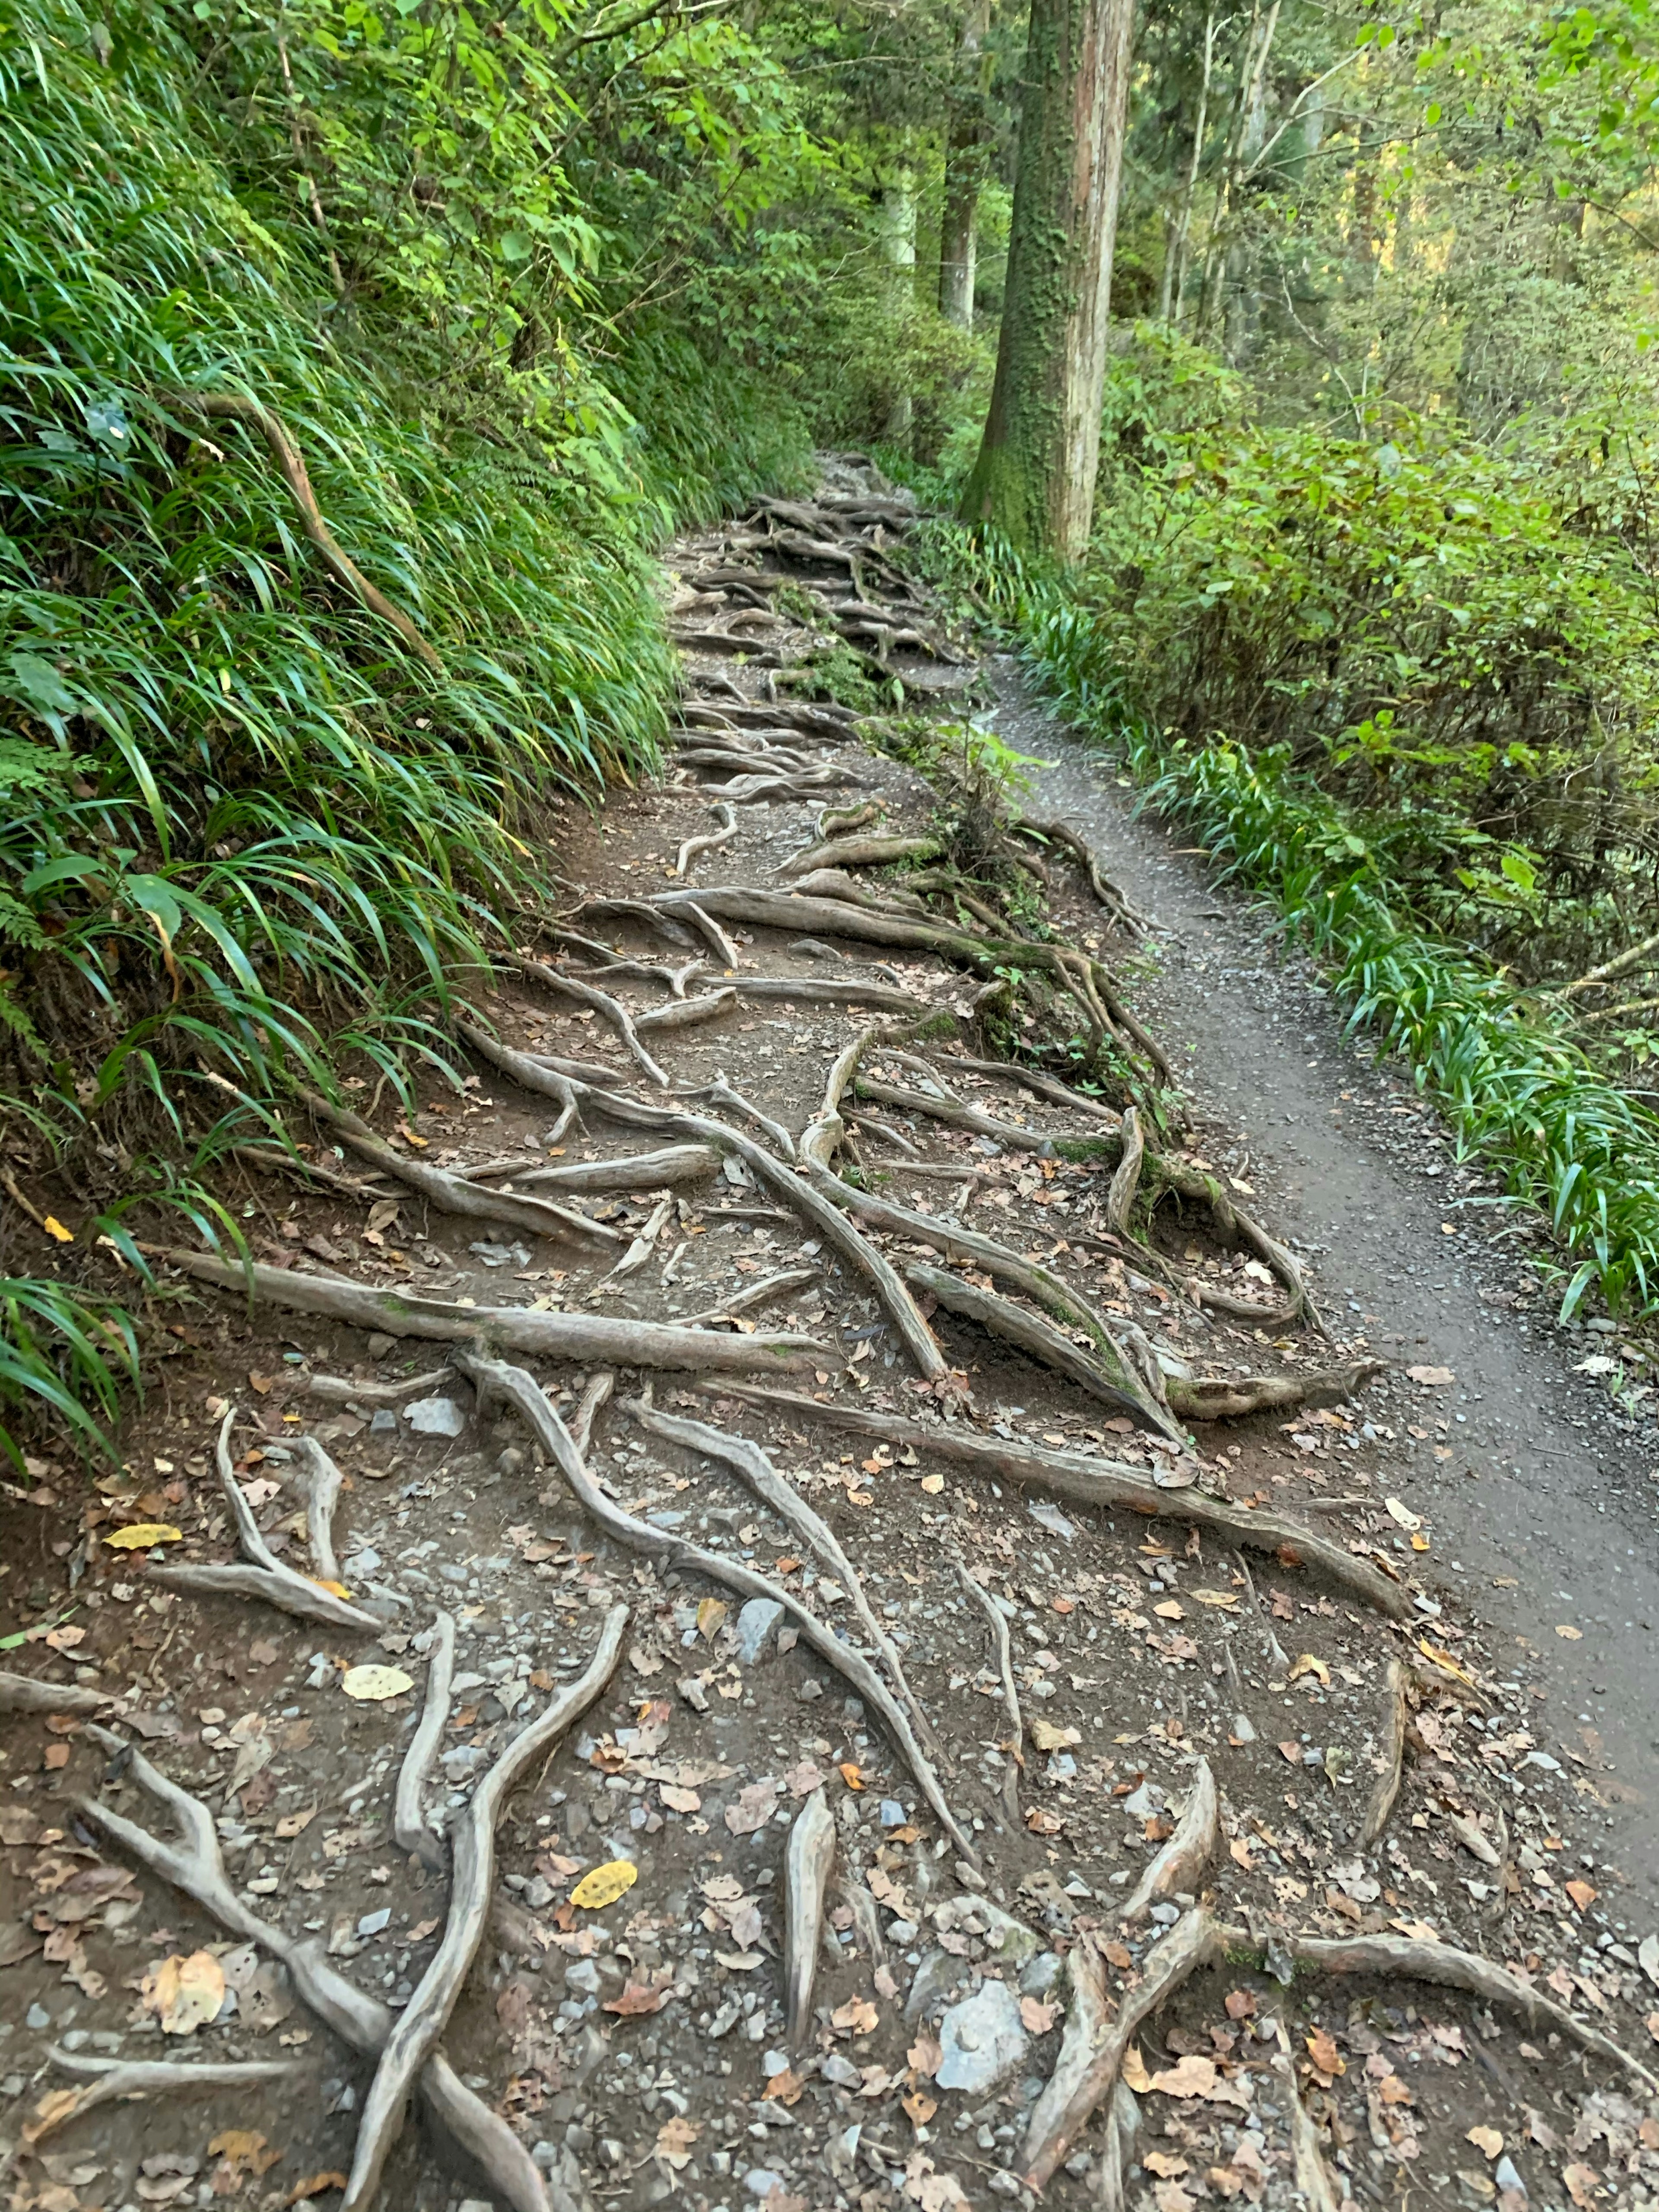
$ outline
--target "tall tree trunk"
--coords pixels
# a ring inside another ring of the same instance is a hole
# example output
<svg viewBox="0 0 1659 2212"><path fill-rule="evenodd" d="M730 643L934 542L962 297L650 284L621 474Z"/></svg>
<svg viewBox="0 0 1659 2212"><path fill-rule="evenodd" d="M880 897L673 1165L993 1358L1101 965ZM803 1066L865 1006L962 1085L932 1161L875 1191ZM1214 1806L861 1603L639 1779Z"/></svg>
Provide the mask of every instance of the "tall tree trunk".
<svg viewBox="0 0 1659 2212"><path fill-rule="evenodd" d="M1088 544L1098 463L1111 272L1126 131L1133 0L1031 0L1006 288L992 400L979 455L963 500L963 519L993 526L1021 550L1050 550L1068 562L1080 556Z"/></svg>
<svg viewBox="0 0 1659 2212"><path fill-rule="evenodd" d="M1187 278L1193 208L1208 119L1208 108L1213 76L1216 20L1213 6L1206 13L1203 42L1201 73L1192 147L1173 234L1166 256L1160 319L1179 325Z"/></svg>
<svg viewBox="0 0 1659 2212"><path fill-rule="evenodd" d="M946 320L964 330L972 328L975 305L976 225L979 198L985 178L989 132L986 111L986 59L982 49L989 22L990 0L969 0L963 21L951 88L946 142L939 294L939 309Z"/></svg>
<svg viewBox="0 0 1659 2212"><path fill-rule="evenodd" d="M885 263L889 313L893 329L908 332L915 301L917 216L917 189L914 169L902 160L889 171L880 190L879 234L883 258ZM913 428L913 403L909 392L899 389L893 397L884 433L888 441L904 450L908 449Z"/></svg>

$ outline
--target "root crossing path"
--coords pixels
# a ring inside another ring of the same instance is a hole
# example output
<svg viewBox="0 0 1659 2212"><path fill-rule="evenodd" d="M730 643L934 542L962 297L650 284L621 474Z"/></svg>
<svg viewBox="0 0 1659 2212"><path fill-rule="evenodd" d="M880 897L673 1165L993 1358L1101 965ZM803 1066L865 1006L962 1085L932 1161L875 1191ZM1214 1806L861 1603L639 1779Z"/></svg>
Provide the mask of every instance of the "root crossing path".
<svg viewBox="0 0 1659 2212"><path fill-rule="evenodd" d="M772 501L671 550L669 609L685 693L660 781L549 817L557 875L404 1110L354 1066L337 1101L300 1091L225 1178L254 1267L161 1247L160 1376L101 1480L46 1450L0 1499L0 2160L14 2212L132 2212L157 2203L382 2212L912 2212L1013 2203L1146 2212L1472 2204L1518 2212L1652 2203L1659 2179L1659 1931L1651 1922L1650 1584L1639 1407L1597 1397L1599 1331L1558 1338L1404 1084L1341 1047L1330 1007L1018 690L920 580L911 505L863 462L830 456L811 499ZM1005 748L1056 763L1023 787Z"/></svg>

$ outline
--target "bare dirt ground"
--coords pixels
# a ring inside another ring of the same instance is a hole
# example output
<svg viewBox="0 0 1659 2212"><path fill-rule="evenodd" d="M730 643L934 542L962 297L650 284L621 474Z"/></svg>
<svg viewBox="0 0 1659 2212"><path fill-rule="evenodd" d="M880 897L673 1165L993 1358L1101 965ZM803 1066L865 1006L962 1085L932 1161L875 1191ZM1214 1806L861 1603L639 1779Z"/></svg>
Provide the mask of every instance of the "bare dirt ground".
<svg viewBox="0 0 1659 2212"><path fill-rule="evenodd" d="M256 1301L179 1274L155 1384L107 1477L49 1456L0 1505L0 1633L21 1635L0 1770L0 2120L14 2212L356 2202L430 2212L683 2203L694 2212L1042 2203L1063 2207L1638 2206L1658 2193L1650 1459L1638 1346L1600 1328L1565 1333L1401 1078L1346 1049L1319 990L1022 693L902 580L903 514L864 471L832 465L823 505L773 508L673 553L689 707L669 781L570 819L553 853L566 915L489 1000L464 1091L429 1076L408 1116L365 1080L349 1093L374 1135L295 1116L310 1173L275 1164L234 1194L261 1270ZM1011 838L960 726L973 714L1048 769L1023 804L1094 848L1101 889L1065 846ZM253 1551L270 1564L242 1593L167 1577ZM456 1181L500 1195L493 1218L456 1214ZM674 1146L678 1160L548 1182ZM1218 1420L1248 1382L1274 1409ZM940 849L854 854L860 833ZM684 840L732 830L676 871ZM856 726L831 694L884 710Z"/></svg>

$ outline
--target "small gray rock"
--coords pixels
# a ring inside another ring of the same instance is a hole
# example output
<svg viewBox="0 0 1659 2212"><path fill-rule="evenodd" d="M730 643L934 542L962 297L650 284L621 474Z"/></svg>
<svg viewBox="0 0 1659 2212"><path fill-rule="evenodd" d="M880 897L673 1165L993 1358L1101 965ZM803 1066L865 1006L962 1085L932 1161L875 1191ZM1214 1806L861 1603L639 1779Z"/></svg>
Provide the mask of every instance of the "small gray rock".
<svg viewBox="0 0 1659 2212"><path fill-rule="evenodd" d="M382 1932L389 1923L391 1917L391 1907L382 1907L375 1911L362 1917L356 1926L358 1937L371 1937Z"/></svg>
<svg viewBox="0 0 1659 2212"><path fill-rule="evenodd" d="M404 1408L404 1417L410 1426L418 1434L453 1438L462 1434L466 1425L466 1416L459 1404L448 1397L435 1395L415 1401Z"/></svg>
<svg viewBox="0 0 1659 2212"><path fill-rule="evenodd" d="M989 2090L1024 2061L1030 2041L1020 2018L1018 2000L1006 1982L988 1978L973 1996L946 2011L940 2023L939 2038L944 2057L933 2076L939 2087L979 2095Z"/></svg>
<svg viewBox="0 0 1659 2212"><path fill-rule="evenodd" d="M370 1424L370 1432L374 1435L385 1435L396 1434L398 1428L398 1421L395 1413L386 1408L380 1408L374 1412Z"/></svg>
<svg viewBox="0 0 1659 2212"><path fill-rule="evenodd" d="M738 1656L744 1664L755 1664L768 1637L783 1615L784 1608L777 1601L754 1597L740 1608L736 1625Z"/></svg>
<svg viewBox="0 0 1659 2212"><path fill-rule="evenodd" d="M563 1978L567 1989L584 1995L596 1995L599 1985L598 1966L593 1960L577 1960L566 1968Z"/></svg>
<svg viewBox="0 0 1659 2212"><path fill-rule="evenodd" d="M1049 1533L1069 1543L1073 1541L1076 1534L1075 1525L1055 1506L1047 1500L1028 1503L1027 1510L1030 1516Z"/></svg>
<svg viewBox="0 0 1659 2212"><path fill-rule="evenodd" d="M822 2061L821 2070L823 2077L836 2086L854 2090L861 2086L862 2077L859 2069L848 2059L839 2052L832 2052Z"/></svg>
<svg viewBox="0 0 1659 2212"><path fill-rule="evenodd" d="M905 1808L898 1800L885 1798L880 1802L879 1813L880 1826L885 1830L905 1826L908 1817Z"/></svg>
<svg viewBox="0 0 1659 2212"><path fill-rule="evenodd" d="M775 2188L783 2188L783 2176L774 2170L757 2167L748 2170L744 2178L744 2186L757 2199L764 2200Z"/></svg>
<svg viewBox="0 0 1659 2212"><path fill-rule="evenodd" d="M43 2031L52 2025L50 2014L38 2002L30 2006L26 2014L25 2024L30 2030Z"/></svg>
<svg viewBox="0 0 1659 2212"><path fill-rule="evenodd" d="M1054 1987L1060 1974L1062 1963L1058 1955L1051 1951L1042 1951L1027 1963L1020 1977L1019 1987L1023 1993L1040 1996L1045 1995Z"/></svg>
<svg viewBox="0 0 1659 2212"><path fill-rule="evenodd" d="M370 1334L367 1340L367 1350L369 1358L377 1360L387 1358L397 1349L398 1340L382 1332L374 1332Z"/></svg>
<svg viewBox="0 0 1659 2212"><path fill-rule="evenodd" d="M1244 1744L1255 1741L1258 1735L1248 1717L1240 1713L1234 1716L1231 1723L1231 1734L1237 1742Z"/></svg>
<svg viewBox="0 0 1659 2212"><path fill-rule="evenodd" d="M1528 2195L1523 2179L1506 2153L1499 2160L1493 2171L1492 2179L1499 2192L1516 2191L1524 2200Z"/></svg>

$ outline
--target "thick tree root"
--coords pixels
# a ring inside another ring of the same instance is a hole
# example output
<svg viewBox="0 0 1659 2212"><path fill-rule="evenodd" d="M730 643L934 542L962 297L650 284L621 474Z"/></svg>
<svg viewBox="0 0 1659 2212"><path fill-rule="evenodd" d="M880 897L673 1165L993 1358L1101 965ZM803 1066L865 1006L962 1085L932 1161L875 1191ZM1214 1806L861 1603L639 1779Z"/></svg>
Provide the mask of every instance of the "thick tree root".
<svg viewBox="0 0 1659 2212"><path fill-rule="evenodd" d="M0 1669L0 1711L29 1713L104 1713L117 1702L116 1694L72 1684L55 1684Z"/></svg>
<svg viewBox="0 0 1659 2212"><path fill-rule="evenodd" d="M767 1304L819 1279L820 1271L811 1264L782 1271L735 1292L732 1296L698 1314L681 1316L678 1326L705 1327Z"/></svg>
<svg viewBox="0 0 1659 2212"><path fill-rule="evenodd" d="M427 1822L422 1808L424 1785L449 1718L456 1623L447 1611L436 1614L428 1659L426 1695L421 1720L401 1765L394 1801L393 1832L398 1848L441 1875L447 1870L447 1856L442 1842Z"/></svg>
<svg viewBox="0 0 1659 2212"><path fill-rule="evenodd" d="M911 1261L904 1271L912 1285L929 1294L949 1311L977 1322L985 1329L1059 1374L1116 1413L1125 1413L1184 1449L1187 1440L1178 1427L1149 1395L1126 1361L1112 1373L1041 1316L940 1269Z"/></svg>
<svg viewBox="0 0 1659 2212"><path fill-rule="evenodd" d="M1165 1900L1179 1892L1195 1891L1201 1873L1215 1852L1219 1835L1219 1806L1214 1778L1207 1760L1200 1759L1187 1807L1174 1832L1149 1866L1121 1915L1124 1923L1133 1925L1144 1919L1154 1904Z"/></svg>
<svg viewBox="0 0 1659 2212"><path fill-rule="evenodd" d="M938 839L927 837L884 836L835 837L811 846L791 856L777 872L788 876L802 875L819 867L873 866L889 865L903 860L929 858L941 850Z"/></svg>
<svg viewBox="0 0 1659 2212"><path fill-rule="evenodd" d="M380 2184L387 2156L400 2134L410 2093L441 2038L484 1933L495 1881L495 1826L521 1774L602 1694L621 1658L630 1609L620 1603L608 1612L593 1657L581 1676L561 1691L544 1711L509 1743L475 1789L470 1802L453 1824L453 1887L445 1930L434 1958L385 2043L364 2106L342 2212L368 2212Z"/></svg>
<svg viewBox="0 0 1659 2212"><path fill-rule="evenodd" d="M588 1194L656 1189L703 1181L718 1169L718 1154L707 1146L688 1145L665 1147L648 1152L560 1166L533 1164L513 1171L514 1183Z"/></svg>
<svg viewBox="0 0 1659 2212"><path fill-rule="evenodd" d="M1208 1377L1165 1376L1165 1388L1170 1409L1185 1419L1206 1422L1242 1419L1258 1413L1334 1405L1353 1397L1371 1378L1384 1371L1386 1362L1367 1360L1292 1375Z"/></svg>
<svg viewBox="0 0 1659 2212"><path fill-rule="evenodd" d="M1038 2100L1023 2151L1024 2182L1032 2191L1040 2193L1072 2148L1097 2107L1114 2093L1125 2053L1140 2024L1196 1972L1222 1953L1224 1934L1206 1910L1197 1907L1187 1912L1147 1954L1141 1964L1139 1983L1123 1995L1117 2018L1102 2033L1086 2064L1078 2065L1068 2078L1064 2095Z"/></svg>
<svg viewBox="0 0 1659 2212"><path fill-rule="evenodd" d="M947 1364L896 1271L834 1206L775 1155L728 1126L617 1092L580 1086L576 1091L601 1113L628 1126L655 1127L734 1152L787 1206L805 1217L839 1254L870 1281L922 1374L933 1378L947 1373ZM468 1025L458 1024L462 1036L479 1054L532 1092L545 1087L541 1062L502 1045ZM617 1364L668 1364L661 1361L643 1363L621 1352L610 1356Z"/></svg>
<svg viewBox="0 0 1659 2212"><path fill-rule="evenodd" d="M169 1249L160 1255L188 1275L228 1291L251 1290L258 1300L396 1336L464 1344L479 1341L505 1351L583 1364L599 1361L624 1366L700 1369L713 1366L748 1374L840 1364L840 1353L811 1337L782 1333L722 1338L686 1328L600 1316L544 1312L517 1308L475 1308L374 1290L347 1279L308 1275L256 1265L246 1271L204 1254Z"/></svg>
<svg viewBox="0 0 1659 2212"><path fill-rule="evenodd" d="M1121 1154L1109 1188L1104 1211L1109 1228L1118 1236L1127 1238L1130 1236L1130 1218L1144 1162L1145 1148L1137 1111L1132 1105L1124 1111L1121 1125Z"/></svg>
<svg viewBox="0 0 1659 2212"><path fill-rule="evenodd" d="M1659 2076L1590 2025L1495 1962L1436 1940L1390 1936L1364 1936L1332 1939L1291 1935L1274 1937L1297 1964L1322 1973L1369 1975L1392 1980L1417 1980L1466 1992L1486 2002L1516 2008L1534 2027L1546 2026L1595 2056L1622 2068L1650 2094L1659 2094ZM1261 1942L1246 1929L1228 1928L1218 1931L1228 1954L1260 1954Z"/></svg>
<svg viewBox="0 0 1659 2212"><path fill-rule="evenodd" d="M1407 1620L1413 1613L1410 1590L1330 1541L1276 1515L1248 1510L1189 1487L1164 1491L1147 1472L1119 1462L981 1437L957 1424L932 1425L848 1404L750 1385L697 1378L690 1388L788 1412L795 1420L815 1421L973 1466L1006 1482L1024 1483L1079 1504L1173 1519L1275 1557L1283 1567L1306 1566L1389 1618Z"/></svg>
<svg viewBox="0 0 1659 2212"><path fill-rule="evenodd" d="M911 1767L919 1786L953 1844L975 1866L978 1856L969 1832L959 1824L900 1704L867 1660L825 1626L789 1590L737 1560L730 1559L637 1519L611 1501L593 1481L573 1439L526 1370L461 1353L457 1363L481 1390L501 1397L521 1414L594 1522L621 1544L667 1564L697 1573L750 1598L760 1597L778 1603L794 1621L801 1639L839 1672L880 1717Z"/></svg>
<svg viewBox="0 0 1659 2212"><path fill-rule="evenodd" d="M1060 2050L1053 2072L1033 2108L1028 2129L1029 2142L1044 2141L1081 2090L1109 2035L1113 2003L1107 1986L1103 1961L1091 1936L1082 1935L1066 1954L1067 2001ZM1114 2131L1109 2118L1108 2136Z"/></svg>
<svg viewBox="0 0 1659 2212"><path fill-rule="evenodd" d="M307 1382L307 1395L331 1404L397 1407L426 1395L447 1379L448 1369L440 1367L395 1382L359 1382L356 1378L313 1374Z"/></svg>
<svg viewBox="0 0 1659 2212"><path fill-rule="evenodd" d="M354 1152L380 1166L386 1174L416 1190L441 1212L463 1218L494 1222L533 1235L553 1237L574 1233L599 1242L617 1242L616 1233L576 1212L544 1200L499 1193L454 1174L401 1155L377 1137L358 1116L334 1107L314 1093L301 1094L313 1115L337 1132Z"/></svg>
<svg viewBox="0 0 1659 2212"><path fill-rule="evenodd" d="M789 2049L799 2050L807 2039L817 1961L825 1929L824 1905L836 1855L835 1824L822 1788L811 1791L792 1826L784 1858L786 2014Z"/></svg>
<svg viewBox="0 0 1659 2212"><path fill-rule="evenodd" d="M314 2062L304 2059L233 2062L143 2062L99 2057L51 2046L46 2054L52 2063L66 2072L86 2077L70 2102L58 2102L23 2129L24 2140L32 2147L97 2106L113 2100L146 2097L191 2096L221 2088L258 2089L276 2081L293 2080L308 2071Z"/></svg>
<svg viewBox="0 0 1659 2212"><path fill-rule="evenodd" d="M726 988L694 999L675 1000L635 1017L635 1029L652 1031L673 1030L702 1024L731 1012L737 1003L738 995L734 988Z"/></svg>
<svg viewBox="0 0 1659 2212"><path fill-rule="evenodd" d="M739 998L761 1001L780 1000L805 1005L816 1004L856 1005L914 1017L919 1009L915 994L877 982L845 981L831 979L744 976L738 979L734 986Z"/></svg>
<svg viewBox="0 0 1659 2212"><path fill-rule="evenodd" d="M236 1478L228 1442L236 1408L230 1407L222 1421L216 1448L218 1474L236 1525L240 1545L251 1564L217 1565L177 1565L150 1567L148 1578L161 1586L205 1593L256 1597L292 1614L376 1635L385 1632L386 1622L284 1564L268 1548ZM319 1446L312 1449L334 1478L319 1493L328 1497L328 1508L322 1516L323 1541L330 1566L334 1565L327 1518L340 1478ZM323 1580L336 1581L337 1574L325 1574Z"/></svg>
<svg viewBox="0 0 1659 2212"><path fill-rule="evenodd" d="M307 1435L294 1437L291 1446L301 1479L298 1486L305 1498L307 1536L318 1578L326 1584L342 1580L333 1541L332 1520L343 1481L341 1471L319 1443Z"/></svg>
<svg viewBox="0 0 1659 2212"><path fill-rule="evenodd" d="M1145 923L1120 888L1103 876L1097 854L1073 830L1061 821L1042 822L1024 817L1012 826L1018 835L1033 836L1070 850L1082 864L1097 901L1120 925L1139 937L1145 934Z"/></svg>
<svg viewBox="0 0 1659 2212"><path fill-rule="evenodd" d="M899 1206L888 1199L855 1188L820 1168L814 1176L817 1187L852 1212L884 1228L924 1242L950 1261L969 1261L1024 1292L1064 1328L1079 1329L1088 1335L1109 1382L1125 1376L1124 1391L1142 1425L1184 1449L1188 1441L1155 1395L1154 1385L1163 1387L1154 1356L1138 1329L1124 1337L1130 1352L1090 1302L1048 1269L986 1236L936 1215Z"/></svg>
<svg viewBox="0 0 1659 2212"><path fill-rule="evenodd" d="M871 1607L858 1571L831 1528L778 1471L763 1449L744 1437L731 1435L704 1424L663 1413L640 1400L628 1407L642 1427L665 1440L720 1460L737 1470L751 1489L840 1580L856 1615L885 1667L895 1688L920 1730L938 1753L938 1740L921 1703L908 1684L899 1654Z"/></svg>
<svg viewBox="0 0 1659 2212"><path fill-rule="evenodd" d="M1012 1669L1011 1641L1007 1619L988 1589L971 1576L960 1559L953 1562L963 1589L984 1612L992 1626L1005 1707L1011 1729L1003 1785L1003 1801L1012 1826L1019 1825L1018 1778L1024 1766L1024 1735L1023 1717Z"/></svg>
<svg viewBox="0 0 1659 2212"><path fill-rule="evenodd" d="M1304 2104L1297 2078L1291 2045L1282 2021L1277 2025L1275 2070L1279 2074L1288 2109L1295 2184L1308 2212L1340 2212L1340 2200L1325 2164L1321 2134Z"/></svg>
<svg viewBox="0 0 1659 2212"><path fill-rule="evenodd" d="M279 1926L261 1920L232 1890L224 1869L213 1816L206 1805L166 1778L123 1739L94 1723L87 1733L109 1750L128 1754L128 1773L134 1783L170 1809L184 1838L183 1844L167 1844L94 1798L78 1800L78 1811L137 1861L198 1904L233 1935L258 1943L286 1966L301 2002L351 2049L371 2055L379 2053L391 2033L395 2017L386 2005L358 1990L331 1962L316 1938L295 1939ZM441 2052L428 2061L420 2087L430 2111L457 2142L471 2153L495 2191L517 2212L580 2212L575 2200L562 2187L544 2179L507 2124L465 2087Z"/></svg>
<svg viewBox="0 0 1659 2212"><path fill-rule="evenodd" d="M1116 1110L1102 1100L1078 1091L1051 1074L1022 1062L982 1060L948 1051L939 1055L940 1066L996 1077L1098 1121L1110 1124L1115 1131L1121 1125Z"/></svg>

